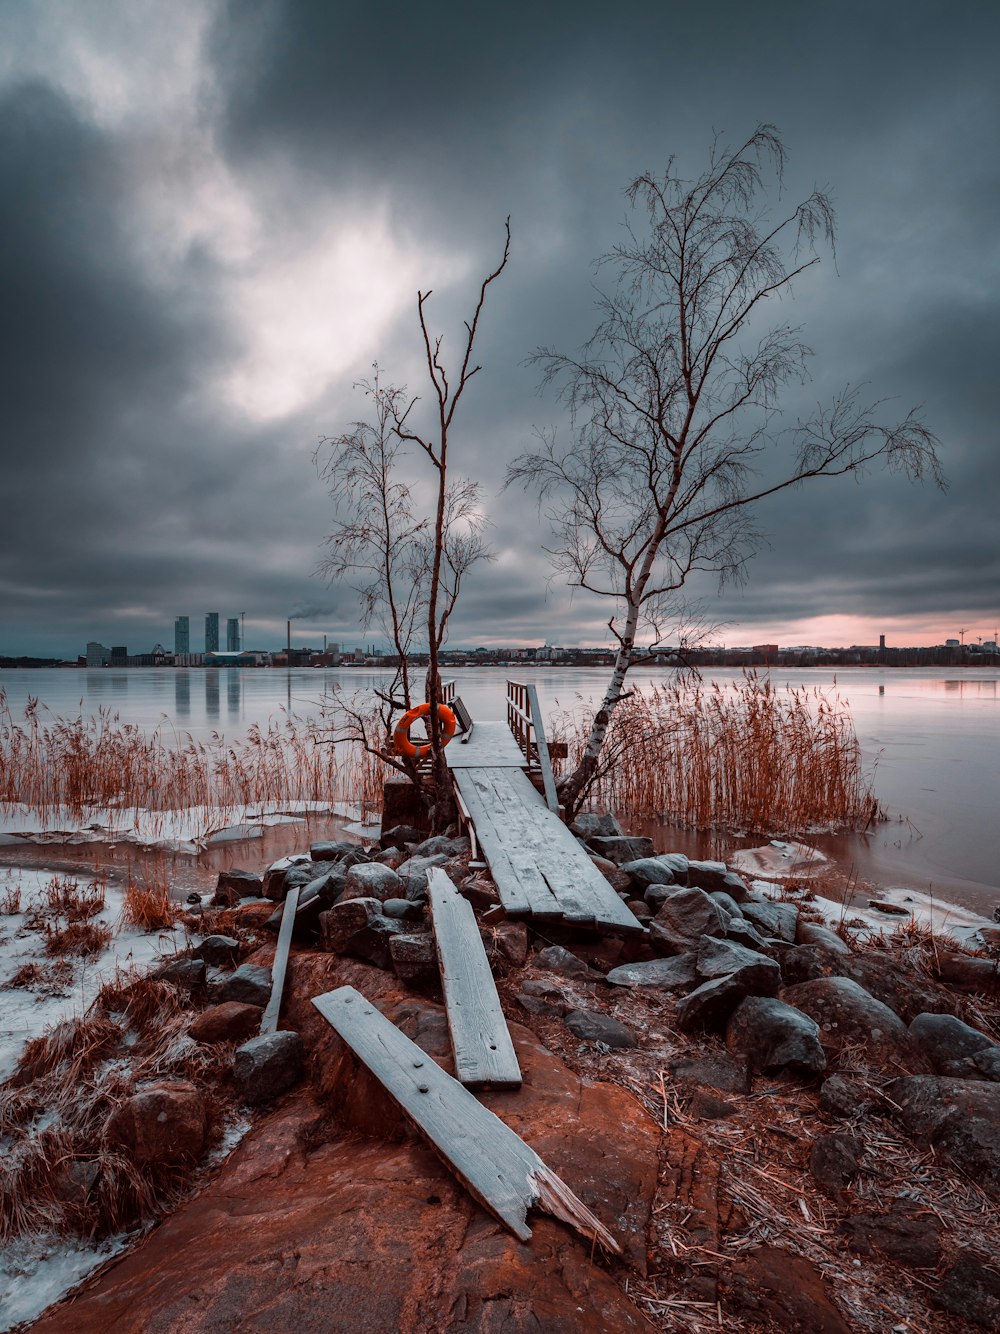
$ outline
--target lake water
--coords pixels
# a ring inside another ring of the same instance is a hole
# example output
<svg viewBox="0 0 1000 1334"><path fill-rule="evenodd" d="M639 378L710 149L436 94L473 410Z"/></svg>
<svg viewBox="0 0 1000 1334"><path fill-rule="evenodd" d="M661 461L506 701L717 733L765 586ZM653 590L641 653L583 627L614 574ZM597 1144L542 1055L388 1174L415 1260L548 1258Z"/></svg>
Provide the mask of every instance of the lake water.
<svg viewBox="0 0 1000 1334"><path fill-rule="evenodd" d="M832 689L849 705L867 763L876 765L875 791L893 818L868 834L814 840L841 865L876 883L931 891L989 914L1000 898L998 793L1000 789L1000 669L845 669L834 674L824 668L773 671L775 684ZM90 715L103 707L140 726L204 739L217 731L236 740L252 725L287 712L303 718L315 714L331 689L362 690L387 675L366 669L223 669L0 670L0 684L17 719L30 696L40 699L48 716ZM601 697L607 676L597 669L519 668L459 669L450 674L475 718L503 717L506 678L513 677L536 684L544 714L581 707L581 702ZM634 672L631 684L669 679L669 673ZM676 836L672 843L706 851L707 841ZM739 679L738 670L707 673L707 681Z"/></svg>

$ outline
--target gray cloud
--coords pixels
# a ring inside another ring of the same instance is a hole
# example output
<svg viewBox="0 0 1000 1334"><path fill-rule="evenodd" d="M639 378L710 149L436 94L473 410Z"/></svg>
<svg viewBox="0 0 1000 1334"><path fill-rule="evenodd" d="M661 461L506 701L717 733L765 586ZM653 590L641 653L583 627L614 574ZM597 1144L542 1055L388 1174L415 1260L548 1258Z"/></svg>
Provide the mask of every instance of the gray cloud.
<svg viewBox="0 0 1000 1334"><path fill-rule="evenodd" d="M505 214L512 214L513 262L491 294L458 441L460 469L483 480L500 561L474 572L452 641L604 641L605 607L546 582L545 526L530 498L500 490L507 461L530 444L532 427L561 420L523 360L540 343L577 347L593 324L593 259L614 244L630 176L675 154L690 174L700 169L713 128L738 136L763 119L779 123L792 153L786 199L830 183L840 212L839 258L801 283L794 309L816 351L811 384L787 399L789 420L848 379L895 398L887 414L919 403L944 444L947 495L891 478L817 485L768 502L759 515L768 537L743 590L696 589L751 639L817 615L923 618L946 624L959 610L991 622L997 616L995 367L997 363L997 15L981 4L718 5L709 9L646 3L617 12L591 4L477 10L451 4L359 6L192 0L148 30L131 22L114 50L134 49L139 69L170 41L170 23L208 35L196 62L146 99L139 84L114 104L81 92L79 69L44 27L48 6L21 7L5 16L6 73L0 83L0 178L5 521L0 536L0 652L76 653L91 636L140 648L170 637L174 615L245 611L256 638L281 643L289 607L310 610L309 631L358 642L353 594L313 578L331 511L310 459L315 441L359 415L352 385L374 358L422 394L413 287L435 287L430 316L454 356L479 277L498 256ZM251 411L232 387L296 371L299 335L321 369L268 412ZM354 283L321 273L324 219L332 242L351 222L385 248L364 254ZM83 8L65 17L81 41L108 42L108 15Z"/></svg>

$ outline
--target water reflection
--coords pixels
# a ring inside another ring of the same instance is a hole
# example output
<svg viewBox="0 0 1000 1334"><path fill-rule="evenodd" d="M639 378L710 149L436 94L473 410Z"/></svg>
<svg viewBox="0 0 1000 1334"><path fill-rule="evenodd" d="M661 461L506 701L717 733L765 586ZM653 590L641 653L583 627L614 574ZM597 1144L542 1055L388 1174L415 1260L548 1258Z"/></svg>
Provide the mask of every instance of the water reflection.
<svg viewBox="0 0 1000 1334"><path fill-rule="evenodd" d="M87 692L94 695L105 696L128 695L129 677L127 672L104 670L87 672Z"/></svg>
<svg viewBox="0 0 1000 1334"><path fill-rule="evenodd" d="M218 721L220 714L220 696L219 673L217 669L205 669L205 711L207 719Z"/></svg>
<svg viewBox="0 0 1000 1334"><path fill-rule="evenodd" d="M229 668L227 672L227 700L228 716L230 720L238 720L240 716L241 696L241 675L239 669Z"/></svg>
<svg viewBox="0 0 1000 1334"><path fill-rule="evenodd" d="M997 687L999 683L995 680L971 679L947 679L940 683L946 693L964 696L988 696L997 697L998 692Z"/></svg>
<svg viewBox="0 0 1000 1334"><path fill-rule="evenodd" d="M174 674L175 710L178 718L188 719L190 715L191 696L190 691L190 675L185 669L179 669Z"/></svg>

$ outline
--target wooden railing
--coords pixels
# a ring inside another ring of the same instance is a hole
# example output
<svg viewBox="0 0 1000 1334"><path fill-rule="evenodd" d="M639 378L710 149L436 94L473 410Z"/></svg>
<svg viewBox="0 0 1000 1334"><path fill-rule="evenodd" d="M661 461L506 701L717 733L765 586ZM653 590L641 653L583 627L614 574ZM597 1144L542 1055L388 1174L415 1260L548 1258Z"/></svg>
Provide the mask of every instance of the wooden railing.
<svg viewBox="0 0 1000 1334"><path fill-rule="evenodd" d="M539 702L534 685L508 680L507 685L507 723L525 757L529 770L537 770L541 776L546 803L551 811L558 813L559 806Z"/></svg>

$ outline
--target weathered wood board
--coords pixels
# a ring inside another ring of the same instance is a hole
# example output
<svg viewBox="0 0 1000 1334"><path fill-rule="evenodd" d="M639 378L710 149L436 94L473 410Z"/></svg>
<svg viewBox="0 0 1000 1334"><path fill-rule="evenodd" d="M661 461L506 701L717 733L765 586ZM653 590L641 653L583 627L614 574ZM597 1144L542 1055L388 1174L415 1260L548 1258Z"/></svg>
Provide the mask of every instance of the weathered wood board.
<svg viewBox="0 0 1000 1334"><path fill-rule="evenodd" d="M313 998L313 1005L382 1084L472 1196L524 1243L532 1238L526 1215L533 1204L559 1218L615 1255L622 1252L615 1238L527 1144L406 1036L357 990L347 986Z"/></svg>
<svg viewBox="0 0 1000 1334"><path fill-rule="evenodd" d="M281 922L272 969L272 983L271 994L263 1015L260 1028L261 1035L277 1031L288 957L294 926L299 894L299 887L293 887L289 891L284 903Z"/></svg>
<svg viewBox="0 0 1000 1334"><path fill-rule="evenodd" d="M434 936L458 1081L468 1087L521 1087L521 1072L472 906L439 867L428 871L428 887Z"/></svg>
<svg viewBox="0 0 1000 1334"><path fill-rule="evenodd" d="M444 755L449 768L455 770L463 768L483 766L520 769L526 762L506 722L490 721L475 722L474 730L466 743L453 741L445 748Z"/></svg>
<svg viewBox="0 0 1000 1334"><path fill-rule="evenodd" d="M477 840L488 862L502 902L508 914L564 919L574 924L615 929L627 932L642 932L643 927L596 868L572 834L535 789L522 770L488 767L457 769L454 779L476 830Z"/></svg>

